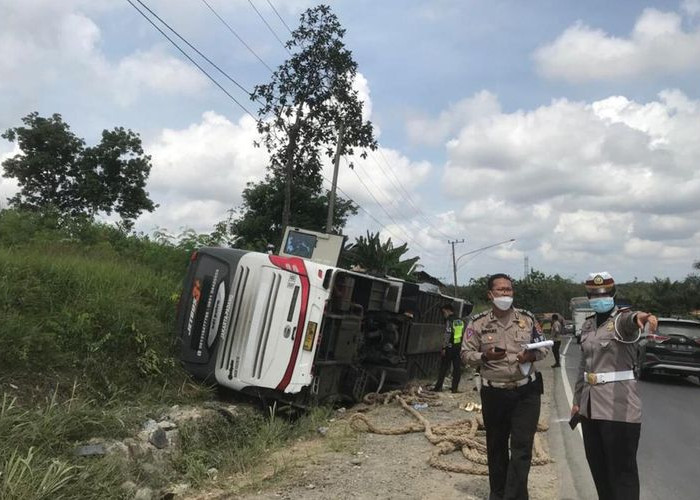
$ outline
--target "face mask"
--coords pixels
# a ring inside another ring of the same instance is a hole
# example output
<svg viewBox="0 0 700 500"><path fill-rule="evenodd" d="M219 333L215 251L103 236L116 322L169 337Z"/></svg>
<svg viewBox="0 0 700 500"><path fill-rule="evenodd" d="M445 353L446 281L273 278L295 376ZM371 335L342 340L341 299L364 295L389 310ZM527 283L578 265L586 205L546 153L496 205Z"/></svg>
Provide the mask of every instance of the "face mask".
<svg viewBox="0 0 700 500"><path fill-rule="evenodd" d="M599 297L597 298L593 298L589 300L590 305L593 310L597 313L605 313L611 310L614 306L614 297Z"/></svg>
<svg viewBox="0 0 700 500"><path fill-rule="evenodd" d="M500 296L498 297L494 297L492 301L495 306L500 310L505 311L509 309L512 305L513 301L513 297L507 296Z"/></svg>

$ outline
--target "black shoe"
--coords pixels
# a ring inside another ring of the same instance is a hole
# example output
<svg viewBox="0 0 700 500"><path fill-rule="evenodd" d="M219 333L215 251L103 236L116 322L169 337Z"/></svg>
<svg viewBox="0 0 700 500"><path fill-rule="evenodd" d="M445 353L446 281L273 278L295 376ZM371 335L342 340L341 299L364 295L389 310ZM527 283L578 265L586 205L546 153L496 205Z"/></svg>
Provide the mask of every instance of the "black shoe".
<svg viewBox="0 0 700 500"><path fill-rule="evenodd" d="M561 366L561 365L557 363L557 364L552 365L551 367L553 368L557 368Z"/></svg>
<svg viewBox="0 0 700 500"><path fill-rule="evenodd" d="M455 394L461 393L462 392L457 389L452 389L451 392Z"/></svg>
<svg viewBox="0 0 700 500"><path fill-rule="evenodd" d="M441 392L444 390L441 388L434 387L430 387L425 390L432 392Z"/></svg>

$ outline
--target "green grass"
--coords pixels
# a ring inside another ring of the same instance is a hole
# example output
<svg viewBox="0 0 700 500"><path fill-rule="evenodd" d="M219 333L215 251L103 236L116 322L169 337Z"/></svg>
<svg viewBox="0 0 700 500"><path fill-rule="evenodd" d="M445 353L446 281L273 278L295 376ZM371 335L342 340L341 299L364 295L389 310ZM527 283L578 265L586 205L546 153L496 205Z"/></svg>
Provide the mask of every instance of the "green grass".
<svg viewBox="0 0 700 500"><path fill-rule="evenodd" d="M193 234L182 244L153 240L142 235L125 235L112 227L80 220L68 221L45 215L0 210L0 367L0 499L114 499L134 496L119 486L126 481L156 489L185 481L196 487L221 481L228 474L249 472L274 450L325 425L331 410L321 408L294 418L248 409L232 422L220 416L184 425L179 429L182 447L156 466L147 458L131 460L117 454L103 457L76 457L75 448L91 439L116 440L135 436L146 419L160 417L172 404L191 405L213 397L210 389L192 382L177 363L173 349L176 305L191 246L204 240ZM219 470L218 480L208 472L213 467Z"/></svg>

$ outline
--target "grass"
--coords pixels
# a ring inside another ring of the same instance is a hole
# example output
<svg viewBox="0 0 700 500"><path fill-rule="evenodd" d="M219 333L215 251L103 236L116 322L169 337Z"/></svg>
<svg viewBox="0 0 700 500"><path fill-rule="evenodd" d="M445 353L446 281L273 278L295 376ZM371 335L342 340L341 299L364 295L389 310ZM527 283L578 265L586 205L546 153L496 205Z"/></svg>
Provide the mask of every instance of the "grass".
<svg viewBox="0 0 700 500"><path fill-rule="evenodd" d="M76 457L75 448L95 438L105 442L136 436L146 418L158 418L173 404L194 405L212 397L210 389L191 382L175 360L173 339L176 304L194 236L184 245L154 241L142 235L126 235L111 227L84 221L61 221L49 216L6 210L0 211L0 362L0 499L114 499L134 496L120 487L126 480L156 490L170 484L186 482L195 487L214 484L231 474L249 473L268 455L290 441L308 435L327 422L331 410L320 408L300 416L282 416L275 407L265 412L246 408L233 422L218 416L186 424L179 427L181 447L157 463L147 457L133 459L117 454L100 457Z"/></svg>

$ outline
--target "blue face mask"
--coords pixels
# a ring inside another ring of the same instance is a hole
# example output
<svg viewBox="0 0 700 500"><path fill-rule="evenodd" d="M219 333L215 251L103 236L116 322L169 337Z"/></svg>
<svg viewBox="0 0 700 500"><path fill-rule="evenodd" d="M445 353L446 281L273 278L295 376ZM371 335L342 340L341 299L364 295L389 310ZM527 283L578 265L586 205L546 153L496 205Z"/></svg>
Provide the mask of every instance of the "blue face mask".
<svg viewBox="0 0 700 500"><path fill-rule="evenodd" d="M605 313L610 311L614 306L614 297L597 297L589 300L590 305L593 310L597 313Z"/></svg>

